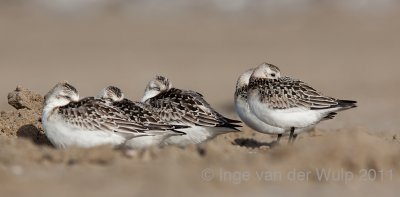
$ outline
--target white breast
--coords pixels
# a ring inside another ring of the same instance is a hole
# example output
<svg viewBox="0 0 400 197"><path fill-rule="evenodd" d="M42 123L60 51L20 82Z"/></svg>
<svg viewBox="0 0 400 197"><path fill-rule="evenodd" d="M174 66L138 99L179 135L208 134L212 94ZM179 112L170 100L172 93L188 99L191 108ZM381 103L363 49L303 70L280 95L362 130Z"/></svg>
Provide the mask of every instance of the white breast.
<svg viewBox="0 0 400 197"><path fill-rule="evenodd" d="M46 135L52 144L58 148L66 148L74 146L79 147L91 147L104 144L119 145L125 142L125 138L113 132L109 131L95 131L83 130L79 128L71 126L62 121L59 117L53 117L46 121L43 125Z"/></svg>
<svg viewBox="0 0 400 197"><path fill-rule="evenodd" d="M161 135L157 136L146 136L136 137L129 140L124 144L126 146L133 149L141 149L146 148L151 146L160 145L164 140L165 139L169 137L170 136L164 135Z"/></svg>
<svg viewBox="0 0 400 197"><path fill-rule="evenodd" d="M272 126L265 123L258 118L252 113L251 112L249 106L245 101L238 98L236 98L235 101L235 107L238 114L241 119L246 125L255 130L262 133L271 134L280 134L285 132L285 130L281 128Z"/></svg>

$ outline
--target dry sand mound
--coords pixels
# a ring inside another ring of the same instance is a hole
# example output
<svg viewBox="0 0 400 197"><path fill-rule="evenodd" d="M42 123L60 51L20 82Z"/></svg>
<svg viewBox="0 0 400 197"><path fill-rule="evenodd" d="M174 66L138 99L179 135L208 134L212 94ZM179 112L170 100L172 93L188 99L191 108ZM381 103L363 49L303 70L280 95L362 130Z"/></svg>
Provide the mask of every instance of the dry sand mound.
<svg viewBox="0 0 400 197"><path fill-rule="evenodd" d="M129 153L124 150L116 150L108 146L85 149L74 148L66 150L55 150L44 136L40 121L41 107L43 101L42 96L18 86L15 91L9 94L9 102L16 110L0 113L0 188L3 196L22 195L50 196L93 195L99 196L145 194L172 196L177 190L183 195L199 195L198 192L217 193L225 195L244 194L275 194L318 195L326 193L331 195L357 191L357 187L363 191L357 194L366 196L373 195L369 190L386 192L391 195L397 188L400 166L400 141L398 135L373 135L360 128L350 128L333 131L314 130L308 134L301 135L295 145L289 147L284 143L279 147L271 149L269 145L273 138L262 134L256 133L245 127L243 132L220 136L205 145L205 154L200 154L194 145L184 148L172 147L153 147L143 151Z"/></svg>

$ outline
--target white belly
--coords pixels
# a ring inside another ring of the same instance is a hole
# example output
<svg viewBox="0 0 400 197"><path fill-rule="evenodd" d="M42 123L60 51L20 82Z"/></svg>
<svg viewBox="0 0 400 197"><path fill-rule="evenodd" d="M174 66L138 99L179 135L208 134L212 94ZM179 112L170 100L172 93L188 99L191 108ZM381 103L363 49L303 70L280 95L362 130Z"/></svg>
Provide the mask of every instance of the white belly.
<svg viewBox="0 0 400 197"><path fill-rule="evenodd" d="M181 146L183 146L191 144L197 144L205 142L211 139L220 134L222 134L227 132L234 131L232 130L227 128L207 127L193 126L190 128L180 130L186 133L186 135L176 136L172 136L166 139L163 143L163 144L168 145L172 145L170 144Z"/></svg>
<svg viewBox="0 0 400 197"><path fill-rule="evenodd" d="M43 126L47 137L53 145L59 148L66 148L74 146L77 147L91 147L106 144L119 145L125 142L125 138L113 132L109 131L91 131L78 129L59 121L53 121L49 120Z"/></svg>
<svg viewBox="0 0 400 197"><path fill-rule="evenodd" d="M167 138L171 136L169 135L162 135L158 136L144 136L133 138L127 141L124 145L130 148L135 149L141 149L146 148L152 146L159 145Z"/></svg>
<svg viewBox="0 0 400 197"><path fill-rule="evenodd" d="M242 100L237 99L236 98L235 103L236 110L239 116L244 123L251 128L259 132L269 134L281 134L285 132L285 129L284 129L277 127L272 126L265 123L258 118L252 113L251 112L249 107L247 103Z"/></svg>
<svg viewBox="0 0 400 197"><path fill-rule="evenodd" d="M299 108L285 109L282 110L278 109L272 109L268 107L268 105L259 101L259 94L249 94L249 103L250 109L259 119L268 124L273 126L280 127L286 129L290 129L291 127L300 128L309 127L314 125L320 121L324 117L330 112L327 111L322 111L310 110L298 107Z"/></svg>
<svg viewBox="0 0 400 197"><path fill-rule="evenodd" d="M242 100L236 100L235 103L236 110L239 116L244 123L251 128L259 132L267 134L289 134L290 129L285 129L278 127L272 126L266 123L261 120L255 115L252 113L248 104ZM303 128L296 128L294 133L297 134L306 131L310 130L314 125L311 125L311 126Z"/></svg>

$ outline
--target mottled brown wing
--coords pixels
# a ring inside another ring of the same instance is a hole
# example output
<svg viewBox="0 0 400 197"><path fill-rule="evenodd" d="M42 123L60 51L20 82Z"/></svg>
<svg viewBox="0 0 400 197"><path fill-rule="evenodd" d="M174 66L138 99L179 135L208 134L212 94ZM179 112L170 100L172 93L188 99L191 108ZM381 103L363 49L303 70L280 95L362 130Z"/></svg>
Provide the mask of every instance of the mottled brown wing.
<svg viewBox="0 0 400 197"><path fill-rule="evenodd" d="M116 108L112 107L108 105L104 102L98 99L90 98L86 98L77 102L73 102L65 106L59 108L59 114L63 117L65 121L71 125L87 130L92 131L96 130L109 131L118 133L122 135L147 135L146 130L148 130L147 128L134 122L130 121L129 117L124 114L123 112Z"/></svg>
<svg viewBox="0 0 400 197"><path fill-rule="evenodd" d="M258 85L261 95L262 102L268 103L271 108L278 109L285 109L298 107L302 107L313 110L333 108L338 106L339 103L338 100L330 97L326 97L307 84L299 80L295 80L288 77L282 77L282 78L271 80L261 79L263 80L257 80Z"/></svg>
<svg viewBox="0 0 400 197"><path fill-rule="evenodd" d="M184 128L188 128L177 125L172 125L168 124L160 119L157 114L156 114L150 110L150 106L146 104L139 102L133 102L127 99L117 102L113 102L112 105L123 111L126 115L128 115L131 120L139 124L141 124L151 129L166 130L179 129Z"/></svg>
<svg viewBox="0 0 400 197"><path fill-rule="evenodd" d="M203 99L202 95L196 92L192 91L186 91L173 88L169 90L164 92L149 100L149 102L152 107L153 111L157 112L162 120L168 122L180 122L186 124L192 124L200 126L205 126L212 127L225 125L229 123L228 119L226 119L218 113Z"/></svg>

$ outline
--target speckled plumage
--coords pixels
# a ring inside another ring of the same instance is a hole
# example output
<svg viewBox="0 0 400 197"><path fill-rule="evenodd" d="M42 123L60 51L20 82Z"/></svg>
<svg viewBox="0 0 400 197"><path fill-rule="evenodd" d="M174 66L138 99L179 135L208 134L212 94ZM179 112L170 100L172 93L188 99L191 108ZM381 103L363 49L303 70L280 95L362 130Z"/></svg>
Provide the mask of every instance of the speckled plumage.
<svg viewBox="0 0 400 197"><path fill-rule="evenodd" d="M236 87L235 94L234 96L245 101L247 101L247 95L248 89L248 85L244 85L240 87Z"/></svg>
<svg viewBox="0 0 400 197"><path fill-rule="evenodd" d="M163 76L159 75L158 74L155 78L155 82L156 81L166 86L167 87L172 87L172 85L169 80L169 79Z"/></svg>
<svg viewBox="0 0 400 197"><path fill-rule="evenodd" d="M325 96L320 93L310 86L303 82L299 80L292 79L288 77L282 77L277 79L265 79L259 78L254 80L249 83L249 90L258 89L260 96L260 102L267 103L270 108L275 109L287 109L297 107L302 107L313 110L314 109L324 109L338 107L340 100Z"/></svg>
<svg viewBox="0 0 400 197"><path fill-rule="evenodd" d="M173 144L182 145L202 143L220 134L235 131L239 131L238 129L240 121L228 119L217 112L206 102L201 94L190 90L181 90L173 87L169 80L164 77L158 76L150 81L145 91L142 101L151 106L151 110L159 116L161 120L169 123L190 126L190 128L181 130L188 135L182 136L174 136L166 140L166 144Z"/></svg>
<svg viewBox="0 0 400 197"><path fill-rule="evenodd" d="M77 90L67 83L59 83L46 94L42 114L42 124L46 135L51 142L58 148L67 148L72 146L83 147L91 147L104 144L110 144L116 146L121 145L127 141L138 137L151 136L155 135L155 132L144 126L131 121L130 117L116 107L110 106L108 101L91 97L80 99Z"/></svg>
<svg viewBox="0 0 400 197"><path fill-rule="evenodd" d="M58 114L64 121L72 126L78 127L85 130L92 131L101 130L106 131L110 131L120 133L128 133L126 134L136 133L142 135L149 129L142 125L135 123L130 120L130 117L123 113L123 111L108 105L102 100L91 97L88 97L76 102L72 102L67 105L60 107L56 110Z"/></svg>
<svg viewBox="0 0 400 197"><path fill-rule="evenodd" d="M226 118L214 110L204 99L199 93L192 91L188 91L172 88L148 100L148 102L152 107L153 111L157 113L162 120L169 122L181 122L187 124L192 124L197 126L216 127L229 127L233 128L238 125L232 125L232 123L238 123L238 121L233 121L230 119Z"/></svg>
<svg viewBox="0 0 400 197"><path fill-rule="evenodd" d="M169 130L185 128L187 127L185 127L177 125L172 125L168 124L164 121L161 120L160 117L150 110L150 106L144 103L138 102L134 102L127 99L123 99L122 101L113 102L111 105L121 110L127 115L128 115L132 122L133 121L139 123L150 129ZM182 131L178 133L182 134Z"/></svg>
<svg viewBox="0 0 400 197"><path fill-rule="evenodd" d="M235 95L234 94L235 108L237 113L243 122L248 126L256 131L267 134L278 134L278 138L277 141L279 141L281 135L288 134L289 132L282 128L277 127L269 125L258 118L257 118L255 114L251 112L247 98L249 84L249 80L252 73L253 73L254 69L249 69L240 75L237 81ZM300 128L296 129L295 132L297 134L311 129L314 126L308 126L310 127Z"/></svg>
<svg viewBox="0 0 400 197"><path fill-rule="evenodd" d="M157 114L151 111L149 105L141 102L136 102L125 99L122 92L119 88L115 87L107 87L100 92L100 98L106 102L107 104L120 110L126 115L130 118L130 121L139 124L152 131L155 134L151 136L146 136L129 140L124 144L128 147L136 149L139 149L155 145L160 145L166 139L172 136L178 136L187 134L177 129L189 128L189 126L183 125L173 125L161 120Z"/></svg>
<svg viewBox="0 0 400 197"><path fill-rule="evenodd" d="M307 84L299 80L293 79L289 77L281 77L280 69L271 64L264 63L255 68L250 78L247 97L250 110L261 120L265 123L272 126L282 128L290 132L289 142L297 137L294 133L296 128L305 128L316 124L323 120L332 119L336 114L336 112L356 107L356 101L346 100L341 100L326 96L316 90Z"/></svg>

